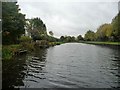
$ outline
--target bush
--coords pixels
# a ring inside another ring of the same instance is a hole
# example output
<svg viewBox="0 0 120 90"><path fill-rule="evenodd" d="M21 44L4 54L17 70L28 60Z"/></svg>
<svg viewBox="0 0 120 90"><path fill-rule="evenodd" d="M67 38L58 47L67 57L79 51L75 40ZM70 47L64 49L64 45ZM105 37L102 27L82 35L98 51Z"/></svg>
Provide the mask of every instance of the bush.
<svg viewBox="0 0 120 90"><path fill-rule="evenodd" d="M32 43L24 42L22 42L20 43L21 49L26 49L24 50L28 49L26 50L31 51L35 50L34 44L35 45L32 41Z"/></svg>
<svg viewBox="0 0 120 90"><path fill-rule="evenodd" d="M11 59L15 53L16 52L19 50L20 46L18 45L9 45L5 46L2 46L2 58L5 59Z"/></svg>
<svg viewBox="0 0 120 90"><path fill-rule="evenodd" d="M3 48L2 51L2 58L5 59L11 59L12 57L12 51L6 48Z"/></svg>
<svg viewBox="0 0 120 90"><path fill-rule="evenodd" d="M22 42L30 42L32 39L30 37L26 36L21 36L21 38L19 40Z"/></svg>

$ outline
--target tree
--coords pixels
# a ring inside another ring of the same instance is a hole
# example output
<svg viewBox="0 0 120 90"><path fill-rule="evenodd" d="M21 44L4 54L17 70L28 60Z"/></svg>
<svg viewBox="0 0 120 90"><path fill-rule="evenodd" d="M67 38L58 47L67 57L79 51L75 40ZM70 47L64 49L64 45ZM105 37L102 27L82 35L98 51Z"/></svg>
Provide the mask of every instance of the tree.
<svg viewBox="0 0 120 90"><path fill-rule="evenodd" d="M120 11L117 16L114 18L110 24L106 24L106 23L102 25L97 29L96 36L96 40L99 41L120 41Z"/></svg>
<svg viewBox="0 0 120 90"><path fill-rule="evenodd" d="M64 42L65 41L65 37L63 36L61 36L60 39L60 41Z"/></svg>
<svg viewBox="0 0 120 90"><path fill-rule="evenodd" d="M26 30L30 33L32 38L34 39L32 40L43 40L43 39L47 38L47 31L46 26L41 19L37 17L38 18L28 19L27 18L26 25Z"/></svg>
<svg viewBox="0 0 120 90"><path fill-rule="evenodd" d="M17 6L17 2L2 2L2 38L3 36L2 43L5 44L10 44L17 43L17 42L20 37L25 31L24 27L25 23L25 15L19 12L20 10L18 4Z"/></svg>
<svg viewBox="0 0 120 90"><path fill-rule="evenodd" d="M113 19L111 24L112 24L113 27L112 32L113 30L112 35L114 39L114 41L120 41L120 10L118 14L114 19Z"/></svg>
<svg viewBox="0 0 120 90"><path fill-rule="evenodd" d="M49 31L49 33L52 37L54 35L52 31Z"/></svg>
<svg viewBox="0 0 120 90"><path fill-rule="evenodd" d="M61 36L60 39L60 41L65 42L75 42L76 40L77 39L73 36Z"/></svg>
<svg viewBox="0 0 120 90"><path fill-rule="evenodd" d="M69 38L71 39L70 42L75 42L76 40L77 39L73 36Z"/></svg>
<svg viewBox="0 0 120 90"><path fill-rule="evenodd" d="M83 35L79 35L78 37L77 35L77 41L79 41L84 40L82 36Z"/></svg>
<svg viewBox="0 0 120 90"><path fill-rule="evenodd" d="M96 33L96 39L99 41L107 41L111 38L112 34L112 25L110 24L104 24L102 25L98 28L98 29Z"/></svg>
<svg viewBox="0 0 120 90"><path fill-rule="evenodd" d="M95 33L92 31L90 30L86 32L84 39L87 41L94 41L95 39Z"/></svg>

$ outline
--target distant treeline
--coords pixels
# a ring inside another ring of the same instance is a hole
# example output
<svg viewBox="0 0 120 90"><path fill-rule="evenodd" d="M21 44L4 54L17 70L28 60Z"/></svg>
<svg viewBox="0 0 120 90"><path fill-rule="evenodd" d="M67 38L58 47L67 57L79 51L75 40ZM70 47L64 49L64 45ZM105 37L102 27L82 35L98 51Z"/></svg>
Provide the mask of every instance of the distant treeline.
<svg viewBox="0 0 120 90"><path fill-rule="evenodd" d="M54 33L51 31L49 31L49 35L47 34L47 30L46 26L40 18L36 17L37 18L27 19L25 18L25 14L20 13L20 9L18 4L16 3L18 2L2 2L2 39L3 37L2 42L4 44L14 44L19 43L22 39L28 40L28 38L30 38L34 41L39 40L44 40L52 42L60 41L63 42L71 42L88 41L120 41L120 11L118 14L112 21L110 24L104 24L99 27L96 32L94 32L91 30L87 31L83 38L82 35L80 35L76 37L72 36L61 36L60 39L54 37Z"/></svg>

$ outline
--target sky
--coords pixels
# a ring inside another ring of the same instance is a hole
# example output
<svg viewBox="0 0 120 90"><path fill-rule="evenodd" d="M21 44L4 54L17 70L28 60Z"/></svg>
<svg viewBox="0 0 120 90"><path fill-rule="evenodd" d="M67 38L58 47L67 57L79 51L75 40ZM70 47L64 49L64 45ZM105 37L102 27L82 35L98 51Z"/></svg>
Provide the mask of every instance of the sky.
<svg viewBox="0 0 120 90"><path fill-rule="evenodd" d="M115 16L117 15L118 11L118 1L120 0L23 0L18 0L18 4L20 5L21 11L24 14L26 14L26 18L31 18L40 17L42 21L46 24L47 29L48 33L49 31L53 31L55 37L58 37L67 35L76 36L80 35L84 36L85 33L89 30L96 32L97 28L101 25L105 23L110 23Z"/></svg>

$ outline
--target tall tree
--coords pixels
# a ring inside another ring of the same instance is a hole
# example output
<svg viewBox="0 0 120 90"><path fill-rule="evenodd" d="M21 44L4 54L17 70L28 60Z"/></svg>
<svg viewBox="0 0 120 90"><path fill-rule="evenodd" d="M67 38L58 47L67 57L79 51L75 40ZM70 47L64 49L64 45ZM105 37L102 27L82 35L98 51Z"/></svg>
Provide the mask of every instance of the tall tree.
<svg viewBox="0 0 120 90"><path fill-rule="evenodd" d="M96 39L99 41L107 41L111 38L112 34L112 25L110 24L104 24L102 25L98 28L98 29L96 33Z"/></svg>
<svg viewBox="0 0 120 90"><path fill-rule="evenodd" d="M42 38L47 36L47 33L46 26L41 19L37 17L38 18L28 19L27 18L26 25L26 29L31 35L34 40L39 39L44 39Z"/></svg>
<svg viewBox="0 0 120 90"><path fill-rule="evenodd" d="M114 39L114 41L120 41L120 10L118 14L114 19L113 18L111 25L112 23L113 29L111 30L113 30L112 34Z"/></svg>
<svg viewBox="0 0 120 90"><path fill-rule="evenodd" d="M25 32L24 26L25 24L25 15L23 15L23 14L18 11L20 11L19 6L18 4L17 6L17 2L2 2L2 35L3 39L2 40L3 44L8 44L17 43L18 38Z"/></svg>

